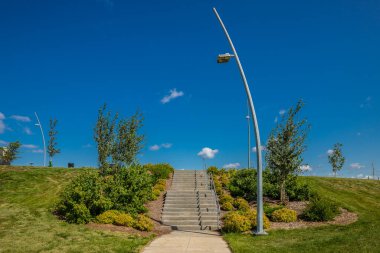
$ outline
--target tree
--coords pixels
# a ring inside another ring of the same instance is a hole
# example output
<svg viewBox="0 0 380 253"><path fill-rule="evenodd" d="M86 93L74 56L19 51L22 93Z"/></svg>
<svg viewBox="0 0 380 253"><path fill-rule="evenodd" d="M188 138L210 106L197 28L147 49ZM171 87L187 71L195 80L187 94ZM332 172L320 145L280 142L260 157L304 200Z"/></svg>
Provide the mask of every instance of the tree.
<svg viewBox="0 0 380 253"><path fill-rule="evenodd" d="M328 160L332 167L335 178L336 177L336 173L342 169L345 162L345 158L342 153L342 148L344 146L340 143L336 143L333 148L334 149L330 151L328 155Z"/></svg>
<svg viewBox="0 0 380 253"><path fill-rule="evenodd" d="M110 112L106 112L106 103L98 110L98 116L97 123L95 129L94 138L97 144L98 156L98 161L100 168L100 174L106 174L107 169L110 167L108 161L108 160L112 153L114 144L115 135L114 130L116 121L118 117L118 114L112 117Z"/></svg>
<svg viewBox="0 0 380 253"><path fill-rule="evenodd" d="M118 123L116 137L114 143L112 154L112 160L120 166L128 166L135 162L137 154L139 153L143 146L144 135L138 133L143 125L143 117L141 113L137 111L134 115L127 119L121 119Z"/></svg>
<svg viewBox="0 0 380 253"><path fill-rule="evenodd" d="M306 148L305 141L308 132L310 128L310 126L305 119L298 120L297 117L304 105L301 99L294 107L290 108L288 112L283 116L281 121L271 133L267 145L266 160L268 168L275 178L280 190L280 199L282 203L286 203L286 182L288 178L293 176L300 172L300 167L303 161L302 155Z"/></svg>
<svg viewBox="0 0 380 253"><path fill-rule="evenodd" d="M18 141L14 142L9 143L7 147L3 148L1 148L3 153L0 157L0 164L6 165L10 165L14 160L18 158L19 149L21 145L22 144Z"/></svg>
<svg viewBox="0 0 380 253"><path fill-rule="evenodd" d="M49 161L49 167L53 167L53 161L52 163L53 158L56 154L60 153L60 151L57 147L56 136L58 132L57 133L56 126L58 121L55 119L50 119L50 126L49 133L48 152L50 160Z"/></svg>

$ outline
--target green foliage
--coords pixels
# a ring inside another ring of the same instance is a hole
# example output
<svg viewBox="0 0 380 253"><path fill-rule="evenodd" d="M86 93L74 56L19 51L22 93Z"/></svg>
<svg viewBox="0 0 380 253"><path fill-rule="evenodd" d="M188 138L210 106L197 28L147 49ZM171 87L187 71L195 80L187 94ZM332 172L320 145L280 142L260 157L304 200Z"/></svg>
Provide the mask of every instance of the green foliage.
<svg viewBox="0 0 380 253"><path fill-rule="evenodd" d="M336 143L331 153L329 153L328 158L328 160L331 165L333 169L334 175L336 176L337 171L339 171L342 169L345 162L345 158L343 155L342 151L342 147L343 145L339 143Z"/></svg>
<svg viewBox="0 0 380 253"><path fill-rule="evenodd" d="M56 136L58 132L57 133L56 126L58 121L55 119L50 119L50 127L48 135L49 135L48 147L47 148L50 159L49 163L49 167L52 167L53 165L52 159L56 154L60 153L60 151L57 147Z"/></svg>
<svg viewBox="0 0 380 253"><path fill-rule="evenodd" d="M251 224L251 229L252 229L256 228L257 224L257 213L256 209L251 209L244 212L243 213L249 220ZM264 213L263 220L263 225L264 229L266 229L270 228L270 222L267 216Z"/></svg>
<svg viewBox="0 0 380 253"><path fill-rule="evenodd" d="M224 194L222 194L219 198L219 202L222 204L226 202L228 202L232 203L234 200L235 199L228 194L226 193Z"/></svg>
<svg viewBox="0 0 380 253"><path fill-rule="evenodd" d="M106 211L113 209L127 212L132 214L141 213L146 211L144 204L152 197L152 187L150 175L140 166L134 166L127 169L121 169L117 174L104 177L95 172L86 172L81 174L67 185L61 196L61 200L57 206L57 210L59 214L65 217L68 222L73 223L85 223L89 222L88 213L92 218ZM83 207L86 207L89 212L85 211Z"/></svg>
<svg viewBox="0 0 380 253"><path fill-rule="evenodd" d="M18 157L19 151L19 147L20 149L21 143L18 141L14 142L10 142L5 148L0 148L0 165L9 165L16 159L20 157Z"/></svg>
<svg viewBox="0 0 380 253"><path fill-rule="evenodd" d="M297 215L296 211L287 208L283 208L274 211L271 216L272 221L279 222L285 222L290 223L288 222L293 222L297 221Z"/></svg>
<svg viewBox="0 0 380 253"><path fill-rule="evenodd" d="M114 224L117 225L122 226L133 227L135 221L133 217L130 215L126 213L121 213L115 217L114 220Z"/></svg>
<svg viewBox="0 0 380 253"><path fill-rule="evenodd" d="M308 131L310 127L304 119L298 121L296 118L304 105L302 101L299 101L295 107L289 109L289 111L283 116L282 120L272 132L270 135L267 145L266 159L267 165L276 180L276 184L279 186L280 194L280 199L283 204L286 200L286 182L290 174L291 175L296 175L299 171L299 169L303 161L302 155L306 148L305 141Z"/></svg>
<svg viewBox="0 0 380 253"><path fill-rule="evenodd" d="M134 228L139 230L142 231L151 231L153 229L154 225L151 219L145 215L139 214L141 215L138 215L136 220L133 226Z"/></svg>
<svg viewBox="0 0 380 253"><path fill-rule="evenodd" d="M234 210L234 206L233 206L232 202L227 202L227 201L221 204L221 209L225 211L230 211Z"/></svg>
<svg viewBox="0 0 380 253"><path fill-rule="evenodd" d="M157 164L145 164L144 167L146 169L151 173L153 177L154 183L158 182L158 180L162 179L164 180L169 178L171 173L175 172L174 171L173 167L169 164L165 163L161 163Z"/></svg>
<svg viewBox="0 0 380 253"><path fill-rule="evenodd" d="M248 202L244 199L239 197L239 198L236 199L233 203L234 207L238 210L242 211L246 211L250 210L250 206Z"/></svg>
<svg viewBox="0 0 380 253"><path fill-rule="evenodd" d="M118 216L120 216L122 213L120 211L116 210L108 210L104 212L97 216L96 217L96 221L100 223L107 224L111 224L115 223L116 220Z"/></svg>
<svg viewBox="0 0 380 253"><path fill-rule="evenodd" d="M225 232L244 232L250 230L252 226L251 223L250 219L240 212L236 211L232 211L234 212L230 212L223 217L223 226L222 230Z"/></svg>
<svg viewBox="0 0 380 253"><path fill-rule="evenodd" d="M328 221L332 220L340 213L338 205L334 202L323 197L317 196L316 196L312 198L302 216L303 219L310 221Z"/></svg>
<svg viewBox="0 0 380 253"><path fill-rule="evenodd" d="M282 205L280 205L270 206L264 203L264 212L269 219L271 219L272 213L277 210L279 210L285 207Z"/></svg>
<svg viewBox="0 0 380 253"><path fill-rule="evenodd" d="M212 175L217 175L218 173L218 168L215 166L210 166L209 168L208 166L207 173L208 173Z"/></svg>
<svg viewBox="0 0 380 253"><path fill-rule="evenodd" d="M252 169L242 169L237 171L235 175L231 178L229 185L229 189L233 197L241 197L249 201L255 200L256 198L257 189L256 182L256 170Z"/></svg>

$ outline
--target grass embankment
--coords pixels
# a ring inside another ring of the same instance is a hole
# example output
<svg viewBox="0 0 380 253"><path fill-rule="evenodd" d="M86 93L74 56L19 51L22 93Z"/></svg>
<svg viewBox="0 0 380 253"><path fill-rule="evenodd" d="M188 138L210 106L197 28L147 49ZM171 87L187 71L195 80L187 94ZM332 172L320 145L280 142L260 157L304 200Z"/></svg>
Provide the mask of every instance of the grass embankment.
<svg viewBox="0 0 380 253"><path fill-rule="evenodd" d="M335 201L345 208L359 215L359 220L351 225L345 226L332 225L323 227L303 229L270 231L269 236L257 237L251 235L231 234L225 234L224 237L227 241L234 252L244 253L255 252L325 252L380 252L380 181L348 179L318 178L304 178L318 191L323 195Z"/></svg>
<svg viewBox="0 0 380 253"><path fill-rule="evenodd" d="M55 169L20 168L0 166L0 252L39 252L43 251L64 252L136 252L144 245L149 242L152 238L147 238L128 235L124 233L101 231L90 229L83 225L69 224L63 221L58 220L56 216L52 214L53 208L58 199L59 194L70 180L84 170L78 169Z"/></svg>

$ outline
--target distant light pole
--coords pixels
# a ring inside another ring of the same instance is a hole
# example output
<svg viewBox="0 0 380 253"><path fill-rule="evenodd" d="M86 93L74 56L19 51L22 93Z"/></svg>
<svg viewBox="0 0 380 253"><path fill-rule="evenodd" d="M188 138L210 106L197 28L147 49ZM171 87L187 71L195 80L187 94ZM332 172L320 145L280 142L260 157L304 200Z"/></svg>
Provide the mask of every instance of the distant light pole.
<svg viewBox="0 0 380 253"><path fill-rule="evenodd" d="M245 88L248 99L251 115L253 120L256 140L257 162L257 167L258 171L257 176L257 228L254 233L257 235L264 235L268 234L263 230L263 202L262 179L262 157L260 136L258 124L253 102L249 87L241 64L239 58L232 41L216 9L214 7L213 10L221 25L228 40L234 55L228 53L224 54L218 56L217 63L224 63L229 62L230 58L235 57Z"/></svg>
<svg viewBox="0 0 380 253"><path fill-rule="evenodd" d="M37 119L38 124L37 122L35 125L35 126L39 126L39 129L40 127L43 142L44 156L44 161L43 166L46 167L46 147L44 133L42 127L42 126L38 117L37 113L35 111L35 115Z"/></svg>
<svg viewBox="0 0 380 253"><path fill-rule="evenodd" d="M250 130L250 122L249 109L248 100L247 102L248 112L246 117L247 121L248 133L248 169L251 168L251 155L252 149L251 151Z"/></svg>

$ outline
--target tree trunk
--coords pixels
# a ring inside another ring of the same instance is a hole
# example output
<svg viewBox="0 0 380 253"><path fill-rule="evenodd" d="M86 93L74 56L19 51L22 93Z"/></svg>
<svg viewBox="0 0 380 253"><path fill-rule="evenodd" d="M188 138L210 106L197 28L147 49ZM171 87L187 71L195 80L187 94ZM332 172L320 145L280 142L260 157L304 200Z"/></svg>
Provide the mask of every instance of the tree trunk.
<svg viewBox="0 0 380 253"><path fill-rule="evenodd" d="M286 204L286 195L285 184L285 180L283 180L280 185L280 200L282 204Z"/></svg>

